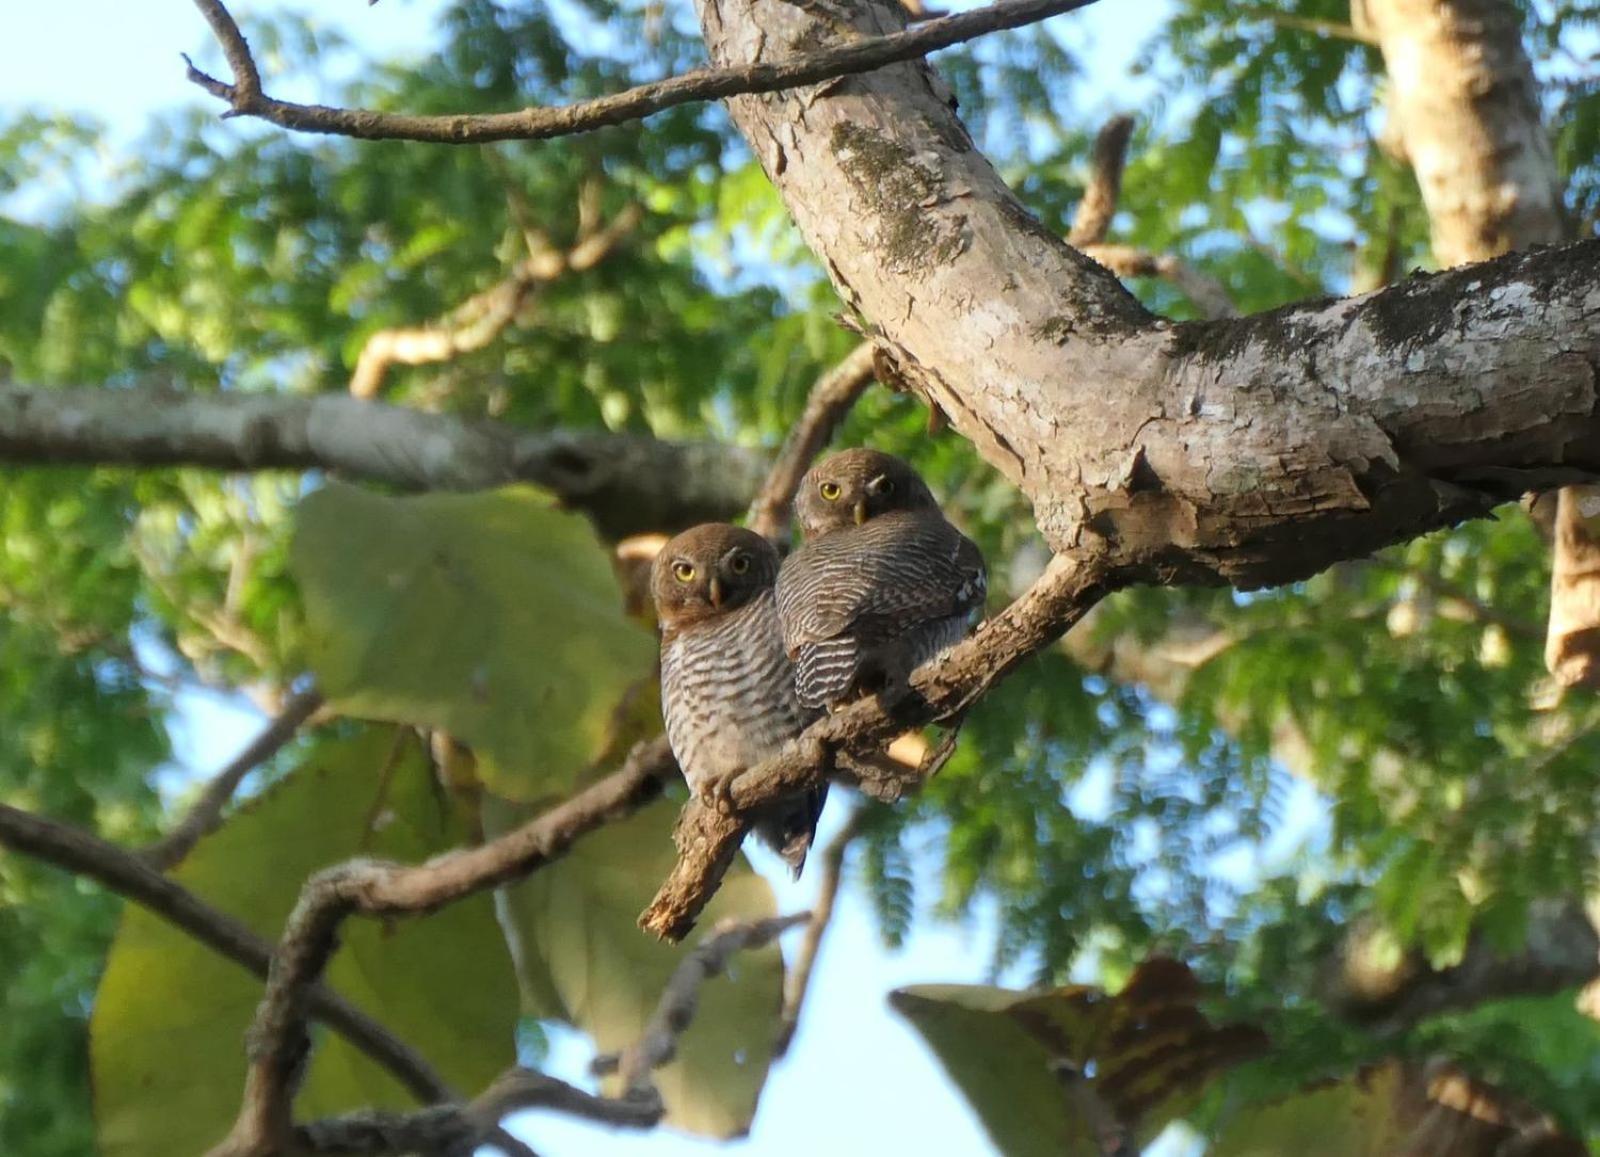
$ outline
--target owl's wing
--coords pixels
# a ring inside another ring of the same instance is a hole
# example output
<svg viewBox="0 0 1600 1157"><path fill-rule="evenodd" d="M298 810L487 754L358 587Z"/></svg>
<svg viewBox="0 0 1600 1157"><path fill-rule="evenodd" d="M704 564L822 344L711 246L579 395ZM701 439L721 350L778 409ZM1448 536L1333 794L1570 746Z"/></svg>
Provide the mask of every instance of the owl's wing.
<svg viewBox="0 0 1600 1157"><path fill-rule="evenodd" d="M792 656L799 647L847 635L869 645L896 637L914 624L969 615L981 609L986 595L986 571L977 546L938 514L896 514L874 519L863 526L828 535L788 558L779 577L777 599L785 646Z"/></svg>

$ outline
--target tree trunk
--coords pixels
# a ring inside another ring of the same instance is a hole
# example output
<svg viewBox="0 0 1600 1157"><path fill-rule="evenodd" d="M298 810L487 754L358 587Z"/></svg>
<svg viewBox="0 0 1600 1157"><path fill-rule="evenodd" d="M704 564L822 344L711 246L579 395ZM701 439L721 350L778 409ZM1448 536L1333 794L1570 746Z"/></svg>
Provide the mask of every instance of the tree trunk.
<svg viewBox="0 0 1600 1157"><path fill-rule="evenodd" d="M1364 298L1307 304L1252 318L1175 325L1148 315L1109 274L1031 218L976 149L924 64L906 64L797 91L730 99L732 114L844 299L861 314L905 385L932 403L1032 500L1040 528L1054 549L1089 556L1121 581L1280 583L1487 510L1527 489L1592 478L1600 464L1594 365L1600 362L1600 245L1544 254L1398 286ZM890 32L903 20L896 8L877 2L852 6L851 25L785 0L699 0L710 55L718 65L768 60L856 34Z"/></svg>
<svg viewBox="0 0 1600 1157"><path fill-rule="evenodd" d="M1388 108L1393 134L1413 166L1429 214L1435 259L1445 267L1485 260L1513 250L1560 242L1565 236L1560 183L1549 139L1540 119L1531 64L1523 48L1520 12L1507 0L1363 0L1353 14L1377 40L1391 81ZM1546 649L1547 665L1559 681L1571 686L1600 686L1600 529L1581 510L1600 508L1600 488L1567 487L1559 495L1552 573L1552 601Z"/></svg>

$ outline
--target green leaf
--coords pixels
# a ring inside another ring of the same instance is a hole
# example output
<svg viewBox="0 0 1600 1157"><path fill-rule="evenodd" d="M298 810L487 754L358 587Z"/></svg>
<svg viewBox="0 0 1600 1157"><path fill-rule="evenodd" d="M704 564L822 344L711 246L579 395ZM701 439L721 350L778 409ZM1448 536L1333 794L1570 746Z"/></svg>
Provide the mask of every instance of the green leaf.
<svg viewBox="0 0 1600 1157"><path fill-rule="evenodd" d="M1117 998L1086 985L1029 993L982 986L926 985L896 990L890 1004L918 1029L977 1112L997 1148L1008 1157L1096 1157L1102 1150L1098 1124L1084 1111L1087 1103L1139 1140L1146 1141L1186 1108L1209 1080L1264 1047L1262 1034L1246 1025L1212 1027L1194 1005L1199 990L1189 969L1174 961L1156 958L1139 965ZM1078 1090L1069 1090L1051 1066L1065 1062L1077 1075Z"/></svg>
<svg viewBox="0 0 1600 1157"><path fill-rule="evenodd" d="M502 796L525 801L565 793L581 773L614 744L615 709L631 687L650 673L655 647L648 633L628 619L609 561L583 517L555 510L547 498L523 487L482 494L386 498L348 485L330 485L301 503L290 567L304 590L310 662L332 704L346 714L437 727L475 747L485 781Z"/></svg>
<svg viewBox="0 0 1600 1157"><path fill-rule="evenodd" d="M675 854L671 836L677 806L664 801L584 839L565 858L508 891L506 913L519 942L517 956L528 1014L564 1020L590 1035L598 1052L614 1052L637 1041L673 972L693 946L668 946L641 933L635 919L673 865ZM784 968L777 947L738 953L725 975L708 980L701 990L694 1020L681 1039L675 1060L655 1074L671 1126L721 1139L743 1134L751 1122L770 1063L781 999ZM776 913L772 889L740 858L700 922L709 931L720 921L764 919ZM497 832L517 823L520 810L492 800L486 807L486 827Z"/></svg>
<svg viewBox="0 0 1600 1157"><path fill-rule="evenodd" d="M145 911L128 906L96 998L91 1027L91 1058L99 1148L103 1157L154 1157L201 1152L225 1133L238 1106L244 1075L244 1035L262 991L260 981ZM270 939L276 937L307 875L356 854L415 861L464 841L466 824L434 787L430 767L414 738L386 727L314 747L296 772L200 844L175 875L181 883ZM490 897L481 895L422 919L387 924L351 919L327 977L330 984L425 1055L447 1081L469 1096L514 1061L513 1034L518 1014L514 977ZM321 1030L297 1112L305 1118L370 1106L406 1107L413 1100L393 1078L340 1038Z"/></svg>

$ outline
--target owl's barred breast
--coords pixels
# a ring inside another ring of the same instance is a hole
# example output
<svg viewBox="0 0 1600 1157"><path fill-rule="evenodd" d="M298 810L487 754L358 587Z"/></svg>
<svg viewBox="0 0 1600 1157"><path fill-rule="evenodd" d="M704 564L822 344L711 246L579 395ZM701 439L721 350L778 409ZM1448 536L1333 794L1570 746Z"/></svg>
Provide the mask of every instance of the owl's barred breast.
<svg viewBox="0 0 1600 1157"><path fill-rule="evenodd" d="M728 772L748 768L777 752L816 715L803 709L794 691L792 671L782 645L773 593L763 591L743 608L675 631L662 648L662 692L669 742L691 788Z"/></svg>

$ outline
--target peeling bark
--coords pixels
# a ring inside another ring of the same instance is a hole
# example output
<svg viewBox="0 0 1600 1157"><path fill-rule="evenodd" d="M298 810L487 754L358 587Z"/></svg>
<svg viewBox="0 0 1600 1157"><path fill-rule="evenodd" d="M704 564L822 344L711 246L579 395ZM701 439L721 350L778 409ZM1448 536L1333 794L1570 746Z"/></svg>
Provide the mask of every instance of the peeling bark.
<svg viewBox="0 0 1600 1157"><path fill-rule="evenodd" d="M1396 541L1476 515L1527 489L1592 478L1600 469L1595 367L1600 364L1600 245L1520 257L1343 301L1310 303L1252 318L1174 325L1148 315L1111 276L1033 220L977 151L925 65L904 64L806 89L730 100L733 116L845 300L865 317L905 383L935 406L1032 500L1041 530L1054 548L1098 556L1126 580L1225 582L1248 587L1288 581ZM703 30L714 61L722 65L777 58L845 36L877 34L899 27L899 11L881 2L853 6L853 25L782 0L699 0Z"/></svg>

